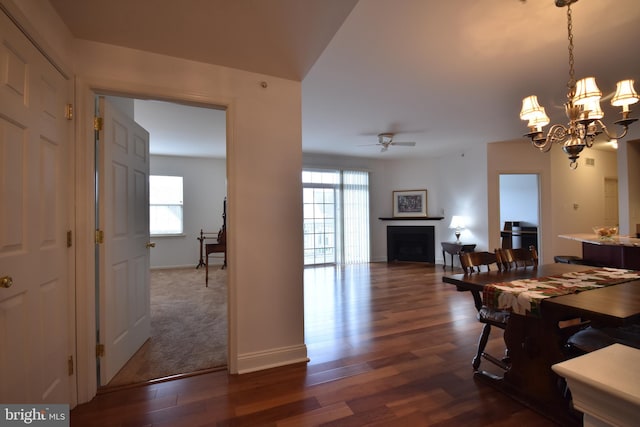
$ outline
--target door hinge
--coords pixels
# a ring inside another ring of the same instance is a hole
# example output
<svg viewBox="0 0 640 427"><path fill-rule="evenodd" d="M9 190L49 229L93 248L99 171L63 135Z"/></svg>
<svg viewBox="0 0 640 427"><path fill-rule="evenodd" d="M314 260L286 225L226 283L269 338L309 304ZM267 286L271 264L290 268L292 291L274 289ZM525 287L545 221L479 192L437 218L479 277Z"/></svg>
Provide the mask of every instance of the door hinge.
<svg viewBox="0 0 640 427"><path fill-rule="evenodd" d="M103 118L99 117L94 117L94 130L97 131L102 131L103 129Z"/></svg>
<svg viewBox="0 0 640 427"><path fill-rule="evenodd" d="M95 231L95 242L96 244L100 244L104 243L104 233L103 231L98 229L98 230Z"/></svg>
<svg viewBox="0 0 640 427"><path fill-rule="evenodd" d="M67 248L73 247L72 246L73 241L72 238L72 231L68 229L66 237L66 242Z"/></svg>
<svg viewBox="0 0 640 427"><path fill-rule="evenodd" d="M105 353L105 348L103 344L96 344L96 357L104 357Z"/></svg>
<svg viewBox="0 0 640 427"><path fill-rule="evenodd" d="M73 104L66 104L65 109L65 118L68 120L72 120L74 111L73 110Z"/></svg>
<svg viewBox="0 0 640 427"><path fill-rule="evenodd" d="M73 375L74 371L74 369L73 356L69 356L68 361L68 375L71 376Z"/></svg>

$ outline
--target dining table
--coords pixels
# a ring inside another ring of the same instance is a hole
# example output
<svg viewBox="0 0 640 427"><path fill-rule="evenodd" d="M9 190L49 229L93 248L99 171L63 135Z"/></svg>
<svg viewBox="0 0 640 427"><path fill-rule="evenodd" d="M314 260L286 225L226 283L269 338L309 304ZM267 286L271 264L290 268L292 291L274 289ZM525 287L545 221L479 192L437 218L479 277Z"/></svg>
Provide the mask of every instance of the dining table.
<svg viewBox="0 0 640 427"><path fill-rule="evenodd" d="M586 325L602 327L616 327L640 322L640 271L573 264L554 263L502 271L496 268L491 271L443 275L443 282L456 286L459 291L470 292L477 308L483 305L491 308L511 311L503 334L510 362L509 368L501 376L481 370L474 371L474 377L488 383L529 407L547 416L562 425L581 425L581 415L572 409L564 380L552 370L551 366L571 357L566 348L568 338ZM475 349L470 349L470 355L475 355Z"/></svg>

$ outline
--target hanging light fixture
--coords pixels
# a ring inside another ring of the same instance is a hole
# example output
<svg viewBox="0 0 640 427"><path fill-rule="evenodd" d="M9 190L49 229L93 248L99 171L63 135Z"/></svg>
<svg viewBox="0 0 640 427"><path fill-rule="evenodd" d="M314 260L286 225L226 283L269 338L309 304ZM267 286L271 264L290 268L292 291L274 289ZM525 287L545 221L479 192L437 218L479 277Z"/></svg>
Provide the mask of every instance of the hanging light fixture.
<svg viewBox="0 0 640 427"><path fill-rule="evenodd" d="M613 122L623 127L621 135L611 134L601 120L604 116L600 104L601 93L596 84L594 77L585 78L576 82L574 75L574 63L571 4L579 0L555 0L556 7L567 7L567 20L569 60L569 74L567 100L565 104L565 110L569 121L568 125L555 124L550 127L546 137L542 130L550 121L543 108L538 103L537 97L533 95L523 99L520 118L528 122L529 132L525 136L530 138L534 146L545 152L549 151L554 143L562 144L563 151L568 155L570 162L570 167L577 168L577 160L584 147L592 147L595 137L603 132L610 140L623 138L627 134L629 125L639 119L629 117L630 112L629 105L639 102L640 98L634 90L634 80L624 80L617 83L617 90L611 101L612 106L622 107L622 119Z"/></svg>

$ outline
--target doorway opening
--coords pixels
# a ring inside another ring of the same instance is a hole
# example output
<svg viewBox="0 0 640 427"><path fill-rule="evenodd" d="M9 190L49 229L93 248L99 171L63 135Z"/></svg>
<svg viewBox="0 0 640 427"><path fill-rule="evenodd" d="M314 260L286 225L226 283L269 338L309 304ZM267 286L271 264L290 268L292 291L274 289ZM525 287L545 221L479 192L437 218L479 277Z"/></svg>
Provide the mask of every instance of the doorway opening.
<svg viewBox="0 0 640 427"><path fill-rule="evenodd" d="M226 110L155 100L108 96L109 101L149 132L149 175L181 176L184 182L183 223L182 233L149 236L148 223L146 231L150 247L148 270L150 281L147 299L150 308L151 328L149 338L119 370L112 378L105 382L98 371L99 387L109 387L156 380L175 375L189 375L203 370L226 369L227 357L227 310L226 270L218 274L218 260L213 258L209 273L210 287L205 286L204 268L199 268L199 237L202 232L215 232L222 224L223 204L227 192L226 157ZM104 317L118 315L100 299L102 284L96 283L96 311ZM101 329L104 321L97 315L97 338L104 339ZM104 267L96 263L96 271ZM157 334L167 334L163 339ZM211 345L218 347L212 351Z"/></svg>
<svg viewBox="0 0 640 427"><path fill-rule="evenodd" d="M499 210L501 229L501 246L518 248L533 245L541 257L540 238L540 201L539 178L538 174L513 174L499 174Z"/></svg>

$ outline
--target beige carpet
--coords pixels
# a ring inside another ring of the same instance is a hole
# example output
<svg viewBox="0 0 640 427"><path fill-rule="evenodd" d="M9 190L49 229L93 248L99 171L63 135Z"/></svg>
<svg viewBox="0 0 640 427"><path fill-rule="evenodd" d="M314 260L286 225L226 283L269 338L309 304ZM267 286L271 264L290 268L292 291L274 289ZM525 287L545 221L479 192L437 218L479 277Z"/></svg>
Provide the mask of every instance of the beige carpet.
<svg viewBox="0 0 640 427"><path fill-rule="evenodd" d="M227 360L227 305L226 270L221 270L219 266L209 266L209 287L205 287L205 268L193 268L158 270L151 270L151 338L136 352L132 358L111 381L108 386L119 386L143 382L172 375L189 373L205 369L226 366Z"/></svg>

